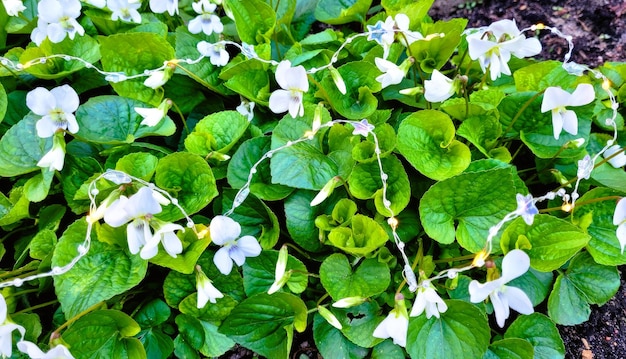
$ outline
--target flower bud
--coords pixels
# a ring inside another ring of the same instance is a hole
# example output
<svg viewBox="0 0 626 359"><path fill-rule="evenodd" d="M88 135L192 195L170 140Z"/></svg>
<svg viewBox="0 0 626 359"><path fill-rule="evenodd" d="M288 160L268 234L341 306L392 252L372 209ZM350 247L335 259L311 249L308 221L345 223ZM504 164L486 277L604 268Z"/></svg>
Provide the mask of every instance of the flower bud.
<svg viewBox="0 0 626 359"><path fill-rule="evenodd" d="M342 329L342 325L341 324L334 314L327 309L327 308L320 306L318 306L318 311L321 316L331 325L336 328L340 330Z"/></svg>

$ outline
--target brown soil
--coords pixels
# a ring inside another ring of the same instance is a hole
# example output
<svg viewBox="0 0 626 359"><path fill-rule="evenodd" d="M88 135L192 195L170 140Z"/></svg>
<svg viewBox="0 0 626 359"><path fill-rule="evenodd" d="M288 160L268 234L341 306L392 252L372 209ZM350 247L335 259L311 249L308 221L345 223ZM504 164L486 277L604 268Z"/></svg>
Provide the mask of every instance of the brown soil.
<svg viewBox="0 0 626 359"><path fill-rule="evenodd" d="M626 0L620 0L480 0L436 0L430 14L436 20L463 17L469 20L468 27L488 26L493 21L504 19L515 19L520 29L539 23L558 28L562 32L573 37L574 49L572 56L573 61L595 67L610 61L626 61ZM592 313L588 322L575 326L558 326L566 346L566 359L619 359L626 358L626 282L622 276L622 285L615 297L602 307L592 306ZM544 49L541 56L546 59L561 60L567 51L567 43L562 39L545 31L540 38ZM626 273L626 266L620 268L622 273Z"/></svg>

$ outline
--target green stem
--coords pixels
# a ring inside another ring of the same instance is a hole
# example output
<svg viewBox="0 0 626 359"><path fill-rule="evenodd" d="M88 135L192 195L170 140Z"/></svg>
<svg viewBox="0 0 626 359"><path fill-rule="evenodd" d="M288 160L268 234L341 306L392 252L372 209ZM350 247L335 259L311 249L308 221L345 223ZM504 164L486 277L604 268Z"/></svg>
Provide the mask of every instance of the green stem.
<svg viewBox="0 0 626 359"><path fill-rule="evenodd" d="M16 312L14 314L26 313L29 312L51 305L58 303L58 300L55 299L48 302L47 302L32 306Z"/></svg>
<svg viewBox="0 0 626 359"><path fill-rule="evenodd" d="M577 201L576 203L576 207L585 205L598 202L610 200L618 200L622 198L624 198L620 196L604 196L606 197L602 197L588 200L584 201ZM558 206L560 207L552 207L544 209L539 210L540 213L547 213L559 210L562 210L562 206Z"/></svg>
<svg viewBox="0 0 626 359"><path fill-rule="evenodd" d="M534 100L544 93L545 90L543 90L534 95L522 105L503 133L503 136L505 136L519 118L523 112L527 109ZM497 147L497 144L496 146L493 147Z"/></svg>
<svg viewBox="0 0 626 359"><path fill-rule="evenodd" d="M50 337L56 337L60 336L60 332L67 327L82 317L91 312L101 308L106 308L106 303L104 302L99 302L83 311L72 318L68 320L60 326L52 333Z"/></svg>
<svg viewBox="0 0 626 359"><path fill-rule="evenodd" d="M175 110L175 112L177 112L180 117L186 132L188 136L190 133L190 131L187 125L186 119L182 112L178 106L173 100L172 103L172 104Z"/></svg>

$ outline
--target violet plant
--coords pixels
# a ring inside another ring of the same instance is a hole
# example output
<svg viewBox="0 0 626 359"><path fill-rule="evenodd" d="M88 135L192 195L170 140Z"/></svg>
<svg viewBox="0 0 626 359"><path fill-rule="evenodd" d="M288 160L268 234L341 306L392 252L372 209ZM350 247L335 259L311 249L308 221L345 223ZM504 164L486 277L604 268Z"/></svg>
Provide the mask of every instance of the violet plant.
<svg viewBox="0 0 626 359"><path fill-rule="evenodd" d="M0 11L0 174L5 184L0 195L1 258L0 353L3 357L58 358L117 357L150 358L220 357L239 344L267 358L290 358L297 338L311 338L323 358L564 358L564 347L556 325L575 325L588 320L592 304L603 305L617 292L621 278L616 266L626 264L626 176L621 103L626 101L626 63L607 63L597 68L571 62L572 38L542 23L520 30L513 19L504 19L480 28L468 28L465 18L434 22L427 14L433 1L385 0L373 7L371 0L180 0L169 1L89 0L1 0ZM568 50L564 59L538 60L542 37L549 33L561 37Z"/></svg>

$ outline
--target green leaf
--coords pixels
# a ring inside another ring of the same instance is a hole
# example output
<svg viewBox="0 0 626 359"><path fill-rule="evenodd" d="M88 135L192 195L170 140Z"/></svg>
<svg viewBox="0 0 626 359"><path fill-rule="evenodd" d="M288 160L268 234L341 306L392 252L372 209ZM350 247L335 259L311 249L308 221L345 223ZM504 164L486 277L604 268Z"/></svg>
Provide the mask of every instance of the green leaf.
<svg viewBox="0 0 626 359"><path fill-rule="evenodd" d="M518 338L525 339L533 345L535 359L559 359L564 358L565 350L563 342L556 326L549 318L542 314L538 313L520 316L513 322L504 334L504 338Z"/></svg>
<svg viewBox="0 0 626 359"><path fill-rule="evenodd" d="M160 159L156 168L155 184L162 189L168 190L177 200L180 206L190 215L197 212L209 204L214 197L218 195L215 179L209 165L199 156L185 152L175 152ZM163 211L157 216L164 221L174 221L184 217L180 210L172 205L163 207Z"/></svg>
<svg viewBox="0 0 626 359"><path fill-rule="evenodd" d="M188 296L179 304L178 308L182 313L193 316L198 319L208 321L217 325L228 316L237 305L237 301L227 295L222 298L218 298L215 303L208 302L203 308L197 308L197 296L195 293Z"/></svg>
<svg viewBox="0 0 626 359"><path fill-rule="evenodd" d="M74 39L66 38L60 43L53 43L47 38L43 41L39 47L27 47L20 57L19 62L23 64L35 59L57 55L68 55L79 58L90 64L97 62L100 58L99 45L95 39L87 35L77 36ZM33 65L25 68L25 71L38 78L49 80L63 78L86 67L86 63L72 59L65 60L62 56L52 58L48 58L46 62L41 64L37 62Z"/></svg>
<svg viewBox="0 0 626 359"><path fill-rule="evenodd" d="M275 269L278 258L278 251L270 250L265 250L259 256L251 258L247 258L243 268L244 287L247 295L250 296L259 293L267 292L272 285L275 279ZM292 272L283 290L287 288L292 292L296 294L302 293L307 287L308 282L307 269L303 263L293 256L289 255L287 261L286 272L292 271Z"/></svg>
<svg viewBox="0 0 626 359"><path fill-rule="evenodd" d="M370 348L382 342L383 339L374 337L372 334L378 325L382 322L383 318L380 314L382 310L376 301L367 301L360 305L347 308L332 308L332 311L342 326L341 332L353 343L362 347Z"/></svg>
<svg viewBox="0 0 626 359"><path fill-rule="evenodd" d="M592 215L592 223L586 228L586 232L591 236L586 248L597 263L610 266L626 264L626 256L622 255L621 247L616 235L616 227L613 223L613 215L615 211L616 201L601 201L593 202L593 199L612 196L623 196L622 192L615 191L607 188L595 188L582 196L578 201L592 202L583 206L577 207L574 213L574 220L579 221L588 215ZM621 169L615 169L623 174L625 172Z"/></svg>
<svg viewBox="0 0 626 359"><path fill-rule="evenodd" d="M489 344L490 335L488 321L485 313L472 304L457 300L449 300L445 302L448 306L447 312L441 313L440 318L433 316L428 320L425 315L410 318L407 339L407 351L412 358L448 358L452 359L461 358L482 358Z"/></svg>
<svg viewBox="0 0 626 359"><path fill-rule="evenodd" d="M527 341L523 339L513 338L503 339L493 342L489 347L483 358L484 359L524 359L533 357L533 346Z"/></svg>
<svg viewBox="0 0 626 359"><path fill-rule="evenodd" d="M330 359L361 359L366 357L369 351L368 349L359 346L353 343L344 336L341 331L331 325L320 315L316 313L314 317L313 328L313 334L316 346L323 358Z"/></svg>
<svg viewBox="0 0 626 359"><path fill-rule="evenodd" d="M277 358L287 358L291 347L292 332L294 328L301 333L306 328L307 316L307 308L300 298L288 293L275 293L271 295L260 293L246 299L237 306L220 326L219 331L244 346L270 359Z"/></svg>
<svg viewBox="0 0 626 359"><path fill-rule="evenodd" d="M531 247L527 252L530 258L531 267L544 272L548 272L558 269L588 243L590 236L584 233L581 229L567 221L548 215L540 214L535 216L532 226L527 225L522 218L518 218L509 224L502 235L500 245L505 253L514 248L515 242L523 235L530 243Z"/></svg>
<svg viewBox="0 0 626 359"><path fill-rule="evenodd" d="M35 124L41 117L30 112L20 121L9 129L0 140L0 177L11 177L41 169L36 165L46 152L52 148L52 138L44 139L38 137L36 133Z"/></svg>
<svg viewBox="0 0 626 359"><path fill-rule="evenodd" d="M165 267L170 268L181 273L192 274L198 259L206 249L211 242L210 236L206 236L203 238L198 238L198 235L191 229L187 228L181 238L183 246L183 253L177 255L176 258L171 257L166 251L160 249L157 255L150 259L150 262Z"/></svg>
<svg viewBox="0 0 626 359"><path fill-rule="evenodd" d="M467 24L467 20L462 18L457 18L445 21L441 20L434 23L423 23L421 33L425 36L436 34L433 38L428 41L415 41L410 46L410 52L423 70L430 73L435 69L441 69L448 61L451 56L456 50L461 40L461 36ZM441 33L445 34L445 36L436 36Z"/></svg>
<svg viewBox="0 0 626 359"><path fill-rule="evenodd" d="M8 103L8 99L6 91L4 87L0 83L0 123L2 122L5 117L6 111L7 113Z"/></svg>
<svg viewBox="0 0 626 359"><path fill-rule="evenodd" d="M174 343L170 336L155 328L151 328L141 331L138 335L139 339L145 350L147 357L157 359L157 358L164 359L168 359L174 350Z"/></svg>
<svg viewBox="0 0 626 359"><path fill-rule="evenodd" d="M46 169L42 169L42 172L30 178L24 185L24 192L29 201L34 202L40 202L44 200L47 196L49 192L52 181L54 177L55 172Z"/></svg>
<svg viewBox="0 0 626 359"><path fill-rule="evenodd" d="M277 216L273 212L266 204L253 196L249 196L242 204L238 206L230 217L242 226L241 236L250 235L256 238L264 249L272 248L277 243L280 233L280 228ZM231 209L233 201L236 195L237 191L228 189L224 189L221 198L221 204L218 204L216 208L220 208L216 212L224 213Z"/></svg>
<svg viewBox="0 0 626 359"><path fill-rule="evenodd" d="M376 126L373 131L377 138L381 157L387 157L396 146L396 134L392 126L386 123L383 123ZM377 160L375 142L373 136L368 136L365 140L357 143L351 150L352 156L356 161L363 162L372 162ZM346 128L342 126L335 126L332 128ZM359 134L358 139L362 138ZM352 136L350 132L347 133Z"/></svg>
<svg viewBox="0 0 626 359"><path fill-rule="evenodd" d="M198 319L192 316L184 314L176 315L175 321L178 328L179 337L192 348L199 349L204 345L205 341L203 325ZM175 343L176 346L176 340Z"/></svg>
<svg viewBox="0 0 626 359"><path fill-rule="evenodd" d="M363 23L365 19L365 16L370 7L372 0L342 0L338 1L334 0L320 0L315 10L315 18L319 21L333 25L339 25L355 21Z"/></svg>
<svg viewBox="0 0 626 359"><path fill-rule="evenodd" d="M112 145L130 143L139 138L150 136L169 136L175 133L176 127L170 118L166 117L153 127L141 125L143 118L133 108L138 107L151 107L144 103L128 98L107 95L93 97L79 107L76 113L76 118L80 128L75 137L87 142Z"/></svg>
<svg viewBox="0 0 626 359"><path fill-rule="evenodd" d="M38 338L42 332L42 326L40 316L34 313L15 313L17 314L12 314L10 319L17 324L22 326L26 329L26 333L24 339L29 341L36 342Z"/></svg>
<svg viewBox="0 0 626 359"><path fill-rule="evenodd" d="M95 231L91 232L91 247L87 254L82 258L66 273L53 277L57 295L67 319L71 318L95 304L131 289L144 278L148 264L138 256L131 255L127 249L111 245L98 241ZM52 267L61 267L71 262L73 258L77 256L77 247L83 243L88 226L85 220L81 219L70 225L60 238L52 256Z"/></svg>
<svg viewBox="0 0 626 359"><path fill-rule="evenodd" d="M481 153L490 158L490 151L495 145L502 132L501 125L497 118L495 116L482 115L478 116L473 116L467 119L459 126L458 135L465 138L475 146Z"/></svg>
<svg viewBox="0 0 626 359"><path fill-rule="evenodd" d="M449 116L439 111L433 110L423 110L411 114L402 121L398 130L398 140L397 149L415 168L426 176L436 180L444 180L460 173L469 166L471 159L469 147L455 139L455 128Z"/></svg>
<svg viewBox="0 0 626 359"><path fill-rule="evenodd" d="M382 342L374 347L371 354L371 359L378 359L397 358L401 358L406 356L402 348L394 343L391 339L387 339Z"/></svg>
<svg viewBox="0 0 626 359"><path fill-rule="evenodd" d="M325 213L325 207L329 204L325 202L319 206L310 206L311 201L313 200L316 194L310 191L301 190L297 190L284 201L284 211L286 219L286 224L290 237L300 246L306 250L312 252L318 252L325 247L320 241L319 236L319 231L315 225L314 220L320 215Z"/></svg>
<svg viewBox="0 0 626 359"><path fill-rule="evenodd" d="M319 131L313 139L291 145L273 154L271 158L270 166L272 178L272 182L292 187L305 189L320 190L330 179L338 174L338 165L322 151L322 143L323 131ZM313 111L305 111L305 118L293 119L288 115L281 120L274 130L272 136L272 149L284 146L290 141L294 141L300 138L305 132L310 130L313 115ZM330 116L326 111L326 115Z"/></svg>
<svg viewBox="0 0 626 359"><path fill-rule="evenodd" d="M332 229L329 234L328 238L332 245L348 253L359 256L363 256L373 252L385 244L389 238L388 235L378 222L364 215L356 214L352 219L351 224L351 228L339 227Z"/></svg>
<svg viewBox="0 0 626 359"><path fill-rule="evenodd" d="M204 331L204 343L200 350L203 355L210 357L219 357L235 345L236 343L228 337L218 331L218 327L210 323L204 321L200 321Z"/></svg>
<svg viewBox="0 0 626 359"><path fill-rule="evenodd" d="M205 157L214 151L218 151L222 153L227 153L243 135L248 127L249 123L247 119L237 111L224 111L208 115L198 122L192 132L185 139L185 148L192 153Z"/></svg>
<svg viewBox="0 0 626 359"><path fill-rule="evenodd" d="M462 247L474 253L479 251L483 248L490 228L496 224L507 214L516 209L515 195L522 190L515 187L512 166L462 174L435 184L424 194L420 202L420 218L426 232L430 237L443 244L452 243L456 238ZM497 237L493 246L497 248ZM453 225L458 222L456 230Z"/></svg>
<svg viewBox="0 0 626 359"><path fill-rule="evenodd" d="M346 93L345 95L340 92L330 74L326 74L321 83L321 88L316 94L317 97L325 98L329 103L332 108L344 117L351 120L359 120L369 117L377 110L378 102L373 93L379 92L382 88L381 82L376 81L376 77L380 72L374 64L364 61L354 61L341 66L337 70L343 79L346 87Z"/></svg>
<svg viewBox="0 0 626 359"><path fill-rule="evenodd" d="M130 175L149 182L155 172L158 161L158 158L152 154L140 152L135 152L127 155L118 160L115 167L116 170L124 172Z"/></svg>
<svg viewBox="0 0 626 359"><path fill-rule="evenodd" d="M237 30L239 36L243 42L254 45L260 44L268 41L274 29L276 21L276 14L270 5L260 0L227 0L225 5L232 12Z"/></svg>
<svg viewBox="0 0 626 359"><path fill-rule="evenodd" d="M620 275L616 268L597 264L588 252L581 252L571 260L566 272L559 275L553 289L548 302L548 312L550 316L556 323L564 325L577 325L589 319L590 310L589 304L603 305L615 295L620 285Z"/></svg>
<svg viewBox="0 0 626 359"><path fill-rule="evenodd" d="M410 15L411 23L413 25L413 20L417 21L421 21L422 18L427 15L428 12L435 0L426 0L415 2L412 0L382 0L381 4L389 16L394 16L398 13L402 13Z"/></svg>
<svg viewBox="0 0 626 359"><path fill-rule="evenodd" d="M29 205L30 203L24 193L23 187L14 187L9 194L9 198L0 193L0 226L3 226L15 223L30 216L29 209Z"/></svg>
<svg viewBox="0 0 626 359"><path fill-rule="evenodd" d="M348 180L350 191L355 198L362 199L366 199L375 198L375 203L377 211L384 216L388 216L392 215L383 203L383 187L381 177L381 173L378 162L370 162L368 163L359 163L352 171ZM390 203L389 205L394 215L399 213L406 208L410 200L411 190L408 176L401 162L395 156L391 155L381 159L382 168L387 177L387 189L386 198Z"/></svg>
<svg viewBox="0 0 626 359"><path fill-rule="evenodd" d="M140 327L133 319L126 314L122 312L114 310L99 310L82 316L65 331L62 338L71 347L72 353L75 357L82 358L102 358L112 356L119 358L147 358L144 348L139 340L132 337L140 332Z"/></svg>
<svg viewBox="0 0 626 359"><path fill-rule="evenodd" d="M258 104L265 106L269 106L270 88L270 83L266 64L254 59L250 59L231 66L224 70L220 74L220 79L226 80L225 87Z"/></svg>
<svg viewBox="0 0 626 359"><path fill-rule="evenodd" d="M54 231L47 229L43 229L38 232L32 239L29 244L30 254L31 258L42 260L51 254L57 242L57 237Z"/></svg>
<svg viewBox="0 0 626 359"><path fill-rule="evenodd" d="M174 49L165 38L153 33L142 32L140 33L120 33L100 38L100 49L102 56L101 62L104 71L113 72L121 72L130 75L143 74L146 69L155 69L163 66L164 62L176 58ZM116 93L122 96L132 98L149 104L155 107L161 102L162 93L144 85L145 77L137 78L111 84Z"/></svg>
<svg viewBox="0 0 626 359"><path fill-rule="evenodd" d="M534 306L536 306L543 302L550 292L554 278L552 272L541 272L534 269L530 268L528 272L508 283L508 285L519 288L525 292Z"/></svg>
<svg viewBox="0 0 626 359"><path fill-rule="evenodd" d="M562 63L558 61L544 61L526 66L517 70L512 74L515 81L515 85L517 92L532 91L537 91L537 92L545 90L548 86L540 86L541 80L548 74L556 69L561 68ZM551 86L561 86L558 84L548 85Z"/></svg>
<svg viewBox="0 0 626 359"><path fill-rule="evenodd" d="M228 164L227 180L232 187L238 189L243 187L247 183L251 168L270 150L270 138L266 136L261 136L250 139L242 143L237 149ZM250 185L250 192L260 199L265 200L278 200L283 199L291 193L293 189L283 185L271 183L270 168L269 160L265 160L256 167L256 171L253 175Z"/></svg>
<svg viewBox="0 0 626 359"><path fill-rule="evenodd" d="M381 293L386 290L390 283L390 274L389 269L385 263L381 263L376 259L366 259L354 270L350 265L347 258L342 254L335 253L326 258L322 263L320 270L320 277L321 283L335 301L344 298L357 296L367 298Z"/></svg>
<svg viewBox="0 0 626 359"><path fill-rule="evenodd" d="M137 322L141 328L146 329L146 328L155 327L167 321L171 313L171 310L163 300L157 298L150 301L141 307L141 309L135 314L134 318Z"/></svg>

